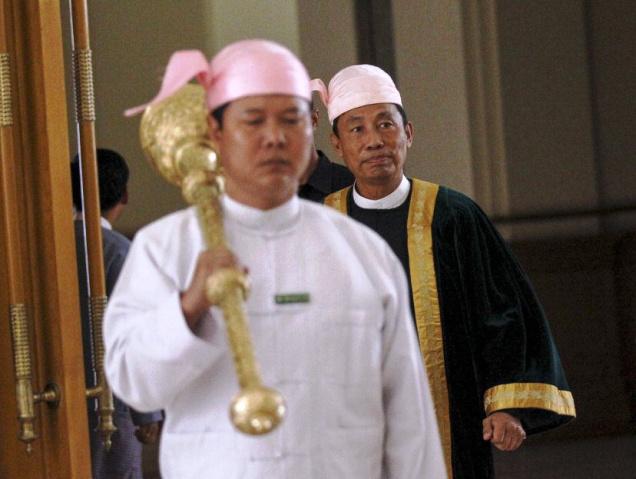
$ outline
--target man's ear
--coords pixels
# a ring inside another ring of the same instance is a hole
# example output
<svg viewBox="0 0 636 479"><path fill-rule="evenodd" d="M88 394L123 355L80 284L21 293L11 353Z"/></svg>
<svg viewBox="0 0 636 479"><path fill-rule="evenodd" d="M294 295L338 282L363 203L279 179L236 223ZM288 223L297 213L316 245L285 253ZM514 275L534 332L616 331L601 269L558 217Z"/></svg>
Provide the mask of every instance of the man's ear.
<svg viewBox="0 0 636 479"><path fill-rule="evenodd" d="M120 200L120 203L124 205L127 205L129 197L128 198L128 193L127 186L124 190L124 191Z"/></svg>
<svg viewBox="0 0 636 479"><path fill-rule="evenodd" d="M215 144L217 144L220 136L221 130L222 130L218 121L210 114L207 115L208 127L208 134L211 141Z"/></svg>
<svg viewBox="0 0 636 479"><path fill-rule="evenodd" d="M411 147L411 146L413 142L414 134L414 130L413 125L409 120L405 126L405 131L407 138L407 147Z"/></svg>
<svg viewBox="0 0 636 479"><path fill-rule="evenodd" d="M339 138L336 134L332 132L330 136L330 140L333 148L336 152L340 158L344 160L341 144L341 142Z"/></svg>

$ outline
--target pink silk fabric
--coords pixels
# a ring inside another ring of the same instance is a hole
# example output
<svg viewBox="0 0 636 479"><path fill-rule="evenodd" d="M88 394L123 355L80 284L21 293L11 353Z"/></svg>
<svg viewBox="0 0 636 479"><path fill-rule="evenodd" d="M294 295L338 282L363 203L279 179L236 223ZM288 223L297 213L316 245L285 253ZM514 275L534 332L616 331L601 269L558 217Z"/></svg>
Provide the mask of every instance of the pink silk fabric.
<svg viewBox="0 0 636 479"><path fill-rule="evenodd" d="M223 49L208 63L203 53L198 50L184 50L173 53L166 68L159 93L148 103L126 110L125 115L130 116L140 113L149 106L157 103L170 96L194 78L205 88L207 95L207 106L211 110L236 99L248 96L281 94L300 97L311 101L310 79L304 66L296 56L284 46L268 40L244 40L230 44Z"/></svg>
<svg viewBox="0 0 636 479"><path fill-rule="evenodd" d="M330 124L343 113L362 106L380 103L393 103L402 106L401 96L390 76L380 68L372 65L361 64L347 67L339 71L331 80L328 89L322 80L316 79L311 81L312 90L319 92L321 99L327 108Z"/></svg>

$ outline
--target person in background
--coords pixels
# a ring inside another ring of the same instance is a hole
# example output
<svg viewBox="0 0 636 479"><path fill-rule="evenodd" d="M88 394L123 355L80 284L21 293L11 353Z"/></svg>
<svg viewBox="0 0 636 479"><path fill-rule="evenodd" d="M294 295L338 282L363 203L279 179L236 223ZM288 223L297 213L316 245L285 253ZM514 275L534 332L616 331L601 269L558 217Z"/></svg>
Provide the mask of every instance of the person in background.
<svg viewBox="0 0 636 479"><path fill-rule="evenodd" d="M434 399L449 477L482 479L493 477L491 444L503 451L517 450L528 434L545 431L570 421L575 415L575 407L546 318L527 278L505 243L481 209L469 198L454 190L404 175L403 169L414 135L412 123L408 121L399 92L390 76L380 68L370 65L353 65L338 72L331 80L327 89L320 79L312 82L326 104L332 128L332 145L355 177L355 184L327 197L325 203L374 229L390 244L407 273L414 317Z"/></svg>
<svg viewBox="0 0 636 479"><path fill-rule="evenodd" d="M113 420L118 430L113 434L111 450L106 450L96 429L97 424L96 399L88 399L88 411L93 479L142 479L142 444L153 444L157 439L162 418L162 412L140 413L130 408L115 396L114 398L115 410ZM127 186L129 174L129 169L123 157L115 151L101 148L97 150L97 160L105 279L107 295L110 296L117 280L130 246L130 241L123 235L112 229L112 224L120 217L128 202ZM92 387L95 383L91 360L91 329L88 306L87 272L85 254L82 197L79 159L76 155L71 164L75 232L78 261L78 271L85 370L87 387Z"/></svg>
<svg viewBox="0 0 636 479"><path fill-rule="evenodd" d="M317 149L314 145L311 151L309 166L300 179L300 186L297 194L301 198L320 203L322 203L326 196L345 187L349 186L353 183L354 178L350 171L344 166L330 161L323 151ZM314 108L312 103L312 124L315 132L318 123L319 115L318 110Z"/></svg>

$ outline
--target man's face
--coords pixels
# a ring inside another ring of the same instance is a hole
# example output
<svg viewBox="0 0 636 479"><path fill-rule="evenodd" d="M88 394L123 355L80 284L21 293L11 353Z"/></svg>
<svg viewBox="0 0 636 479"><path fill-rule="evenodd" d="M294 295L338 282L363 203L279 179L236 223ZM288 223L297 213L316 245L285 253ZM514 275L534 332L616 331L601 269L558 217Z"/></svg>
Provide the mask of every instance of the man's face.
<svg viewBox="0 0 636 479"><path fill-rule="evenodd" d="M411 146L413 137L413 129L410 121L404 126L402 117L396 105L389 103L383 103L363 106L346 112L339 117L337 125L338 137L333 133L331 137L332 145L360 184L372 186L379 186L399 183L403 173L403 168L407 154L407 149Z"/></svg>
<svg viewBox="0 0 636 479"><path fill-rule="evenodd" d="M300 98L286 95L261 95L242 98L231 102L224 111L222 129L212 117L210 121L210 136L218 147L222 166L224 170L226 190L231 197L245 204L262 209L268 209L278 206L295 194L298 186L298 181L307 166L313 141L312 126L309 105L307 101Z"/></svg>

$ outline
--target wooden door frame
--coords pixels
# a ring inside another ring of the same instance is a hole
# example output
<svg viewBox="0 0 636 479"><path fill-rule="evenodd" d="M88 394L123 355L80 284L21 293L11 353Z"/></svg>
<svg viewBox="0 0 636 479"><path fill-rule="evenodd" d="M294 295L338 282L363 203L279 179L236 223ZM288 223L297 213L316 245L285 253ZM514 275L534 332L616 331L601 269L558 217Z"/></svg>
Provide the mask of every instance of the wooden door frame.
<svg viewBox="0 0 636 479"><path fill-rule="evenodd" d="M41 391L47 383L56 383L61 391L61 401L56 409L43 404L36 405L36 429L39 437L33 444L33 452L29 454L17 438L18 425L8 315L8 296L0 292L0 305L5 316L0 321L0 365L3 372L0 376L0 429L5 433L0 445L0 477L40 478L87 478L91 476L89 438L87 424L84 371L72 208L69 157L69 142L61 19L59 2L50 0L0 0L5 31L11 32L6 45L11 67L14 151L12 160L16 173L17 205L2 205L18 218L23 255L20 261L24 271L26 304L30 323L34 391ZM0 282L6 280L7 257L0 257ZM5 256L4 243L0 255Z"/></svg>

